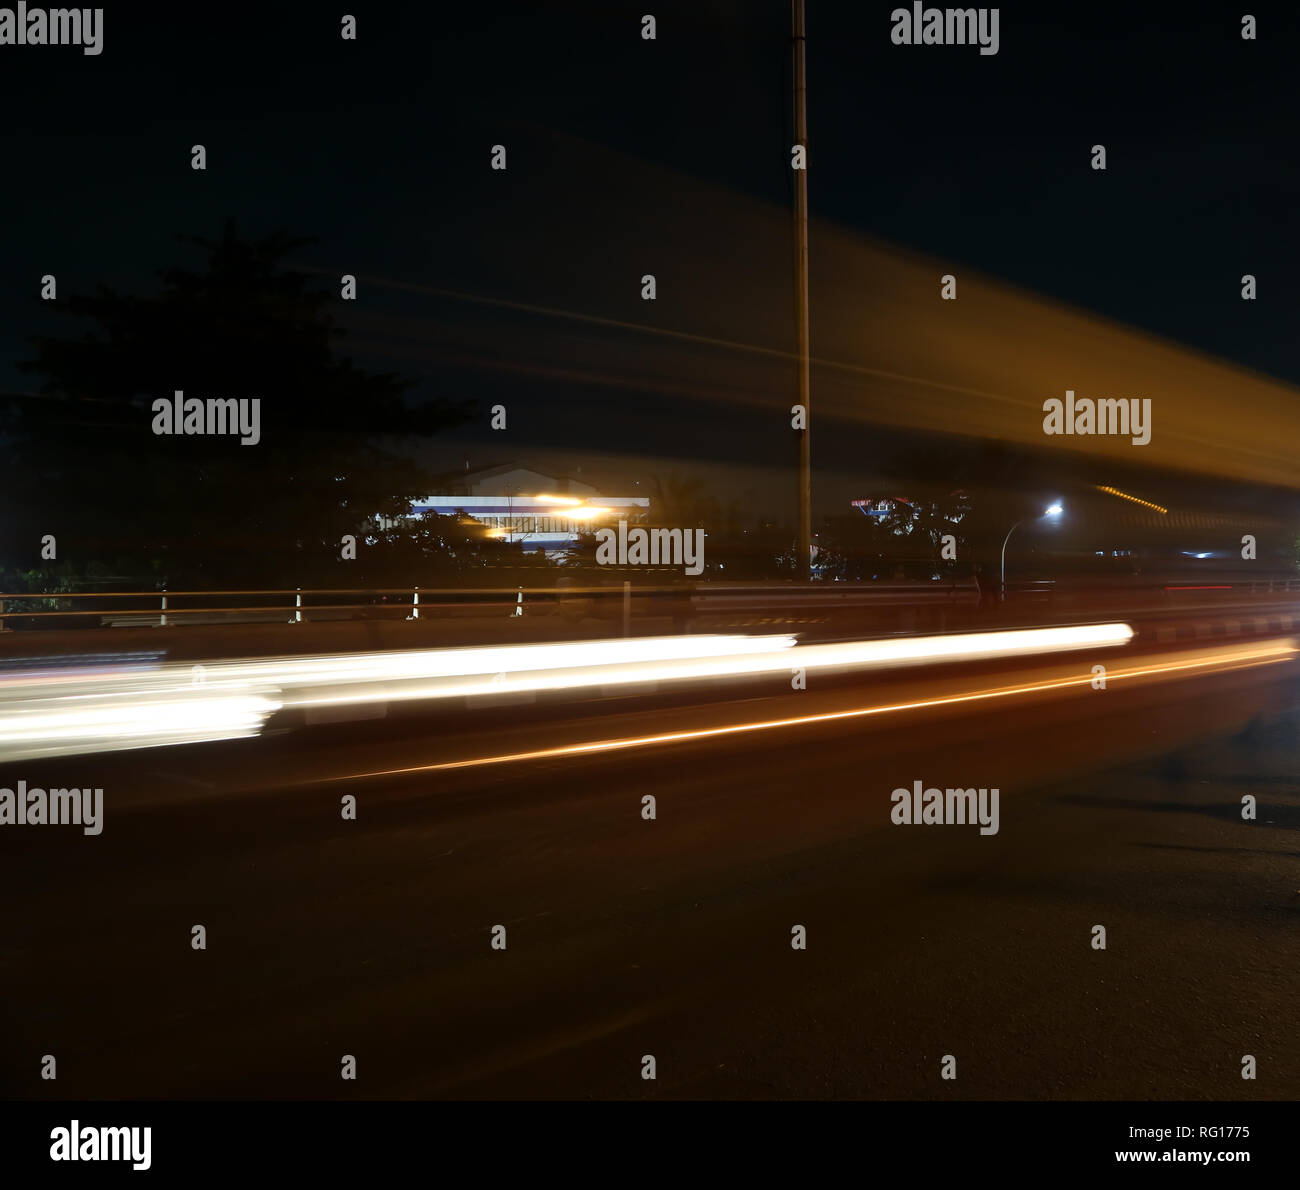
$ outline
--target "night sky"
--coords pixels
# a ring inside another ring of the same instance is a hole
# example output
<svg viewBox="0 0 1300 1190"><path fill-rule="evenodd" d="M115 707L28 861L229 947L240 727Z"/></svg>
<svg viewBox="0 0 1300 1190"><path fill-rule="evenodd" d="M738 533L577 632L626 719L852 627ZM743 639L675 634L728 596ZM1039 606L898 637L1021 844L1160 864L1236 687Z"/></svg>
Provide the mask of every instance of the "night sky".
<svg viewBox="0 0 1300 1190"><path fill-rule="evenodd" d="M760 2L438 5L346 3L340 6L105 6L103 54L89 58L75 48L0 47L4 107L3 270L0 279L0 388L23 391L35 382L15 369L32 333L69 329L36 299L40 275L57 274L61 295L103 283L145 291L160 267L195 258L175 234L215 235L228 214L250 235L281 227L320 240L299 258L331 282L344 271L378 280L336 312L357 362L413 376L417 394L472 398L483 412L474 424L421 451L434 466L589 457L678 459L752 469L735 490L746 494L790 460L788 443L700 385L637 387L630 363L618 382L509 367L515 344L538 332L536 315L449 294L544 306L572 337L575 359L607 333L568 314L692 329L687 311L665 300L648 312L635 293L636 261L571 229L594 197L606 204L591 226L609 226L618 180L583 177L590 162L621 159L663 179L662 191L640 196L671 228L677 171L759 203L789 204L791 134L789 4ZM890 5L808 2L810 201L814 218L935 256L1298 384L1296 276L1300 241L1286 223L1300 191L1296 144L1300 15L1245 6L1260 19L1259 40L1243 41L1233 5L1001 5L1000 52L890 44ZM707 261L743 302L750 269L789 272L790 246L776 238L747 261ZM814 445L827 469L874 468L879 445L862 429ZM508 445L487 431L487 408L501 400L517 413ZM509 186L487 167L491 144L510 146ZM607 252L619 282L593 291L591 276ZM793 332L762 327L753 339L787 349ZM1259 276L1260 301L1239 300L1242 273ZM1088 169L1092 144L1107 145L1107 173ZM342 13L358 17L358 41L339 39ZM193 143L208 147L207 172L189 169ZM641 40L642 13L657 16L658 40ZM813 342L817 348L817 248L814 240Z"/></svg>

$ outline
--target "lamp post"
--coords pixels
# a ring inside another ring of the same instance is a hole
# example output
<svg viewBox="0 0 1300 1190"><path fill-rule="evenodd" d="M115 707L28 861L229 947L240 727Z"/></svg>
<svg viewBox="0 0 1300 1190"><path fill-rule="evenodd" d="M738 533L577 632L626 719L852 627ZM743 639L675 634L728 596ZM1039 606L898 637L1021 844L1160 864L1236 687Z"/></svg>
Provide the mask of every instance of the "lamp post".
<svg viewBox="0 0 1300 1190"><path fill-rule="evenodd" d="M1006 547L1015 530L1024 523L1024 517L1015 523L1008 532L1002 544L1001 553L1000 603L1004 603L1006 592L1005 565ZM1063 506L1057 501L1045 509L1041 517L1034 519L1053 518L1058 517L1063 511Z"/></svg>
<svg viewBox="0 0 1300 1190"><path fill-rule="evenodd" d="M805 583L810 579L813 546L811 461L810 448L811 421L808 238L807 161L794 171L795 209L795 298L798 399L804 415L799 441L799 508L797 578ZM807 147L805 41L804 0L792 0L793 41L794 131L796 145Z"/></svg>

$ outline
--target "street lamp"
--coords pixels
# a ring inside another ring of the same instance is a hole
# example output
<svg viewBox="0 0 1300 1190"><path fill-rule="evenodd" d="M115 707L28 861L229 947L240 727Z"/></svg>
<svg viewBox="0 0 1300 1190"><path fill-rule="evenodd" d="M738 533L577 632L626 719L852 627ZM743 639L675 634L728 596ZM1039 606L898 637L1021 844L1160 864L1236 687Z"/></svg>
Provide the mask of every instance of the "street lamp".
<svg viewBox="0 0 1300 1190"><path fill-rule="evenodd" d="M1024 523L1023 518L1015 523L1008 532L1002 544L1001 557L1000 602L1005 602L1006 585L1005 576L1005 558L1007 545L1014 531ZM1059 502L1054 502L1046 508L1040 517L1034 519L1057 518L1063 513L1063 505Z"/></svg>

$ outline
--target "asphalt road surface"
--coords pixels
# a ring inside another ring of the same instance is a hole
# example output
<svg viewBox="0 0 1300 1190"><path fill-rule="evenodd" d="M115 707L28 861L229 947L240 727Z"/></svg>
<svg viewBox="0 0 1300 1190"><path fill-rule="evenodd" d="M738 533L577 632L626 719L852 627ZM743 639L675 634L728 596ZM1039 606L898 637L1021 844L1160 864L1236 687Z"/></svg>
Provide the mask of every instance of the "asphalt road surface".
<svg viewBox="0 0 1300 1190"><path fill-rule="evenodd" d="M0 782L104 787L103 835L49 827L11 828L0 839L0 974L7 1018L0 1034L0 1092L22 1098L546 1098L1295 1099L1300 1093L1300 689L1296 663L1196 666L1187 647L1125 655L1132 677L1093 690L1080 659L817 681L798 692L783 678L691 696L656 690L546 704L505 698L434 713L415 705L370 722L278 725L262 739L8 765ZM893 825L890 792L917 782L999 789L999 827ZM43 1055L56 1056L57 1080L41 1079ZM344 1055L356 1057L356 1080L340 1078ZM206 927L206 950L191 948L193 925ZM1245 794L1257 798L1257 818L1242 820ZM356 821L342 818L343 797L356 796ZM506 949L492 949L493 926L505 926ZM944 1056L956 1059L956 1079L940 1078ZM1255 1057L1257 1078L1242 1079L1243 1056ZM792 948L793 927L806 929L806 950Z"/></svg>

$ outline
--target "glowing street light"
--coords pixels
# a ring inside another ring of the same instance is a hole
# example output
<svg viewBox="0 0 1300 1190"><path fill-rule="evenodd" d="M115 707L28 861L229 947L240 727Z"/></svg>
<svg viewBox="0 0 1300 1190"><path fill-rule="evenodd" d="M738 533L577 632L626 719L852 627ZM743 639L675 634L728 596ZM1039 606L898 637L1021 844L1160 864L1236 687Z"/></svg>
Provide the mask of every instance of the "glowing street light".
<svg viewBox="0 0 1300 1190"><path fill-rule="evenodd" d="M1002 544L1001 557L1000 602L1005 602L1006 587L1005 572L1005 558L1007 544L1015 530L1024 522L1024 518L1013 524ZM1063 505L1058 501L1048 506L1040 517L1035 519L1057 518L1063 514Z"/></svg>

